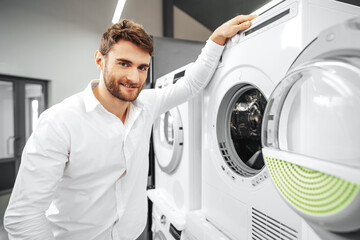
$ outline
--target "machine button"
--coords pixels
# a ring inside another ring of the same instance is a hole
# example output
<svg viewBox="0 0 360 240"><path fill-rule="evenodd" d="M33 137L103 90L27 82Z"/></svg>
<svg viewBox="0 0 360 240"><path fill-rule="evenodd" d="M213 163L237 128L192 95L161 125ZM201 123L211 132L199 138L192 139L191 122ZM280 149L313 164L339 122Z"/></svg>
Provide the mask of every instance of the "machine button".
<svg viewBox="0 0 360 240"><path fill-rule="evenodd" d="M161 215L161 216L160 220L161 224L165 225L166 223L166 216L165 215Z"/></svg>

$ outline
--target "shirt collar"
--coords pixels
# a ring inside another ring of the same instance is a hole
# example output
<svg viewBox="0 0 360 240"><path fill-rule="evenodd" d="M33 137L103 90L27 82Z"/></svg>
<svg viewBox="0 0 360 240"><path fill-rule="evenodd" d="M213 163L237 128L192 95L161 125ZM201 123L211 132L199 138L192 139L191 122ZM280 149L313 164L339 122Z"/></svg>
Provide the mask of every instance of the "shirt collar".
<svg viewBox="0 0 360 240"><path fill-rule="evenodd" d="M86 112L90 112L94 110L98 105L102 105L101 104L95 96L93 92L93 89L97 87L99 83L99 80L92 80L85 89L84 92L84 96L85 108ZM136 108L144 109L144 105L140 99L139 98L134 101L130 104L132 105Z"/></svg>
<svg viewBox="0 0 360 240"><path fill-rule="evenodd" d="M93 89L96 88L99 83L99 80L92 80L85 89L84 92L84 100L86 113L94 110L100 103L93 93Z"/></svg>
<svg viewBox="0 0 360 240"><path fill-rule="evenodd" d="M140 97L141 93L140 93L138 98L134 101L131 103L135 106L133 107L139 108L143 110L144 110L144 104L140 99Z"/></svg>

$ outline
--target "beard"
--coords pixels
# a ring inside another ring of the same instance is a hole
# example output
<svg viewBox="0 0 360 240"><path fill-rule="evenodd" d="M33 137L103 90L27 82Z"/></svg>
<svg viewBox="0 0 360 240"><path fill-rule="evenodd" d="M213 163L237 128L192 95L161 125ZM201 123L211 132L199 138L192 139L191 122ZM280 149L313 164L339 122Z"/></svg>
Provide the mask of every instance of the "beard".
<svg viewBox="0 0 360 240"><path fill-rule="evenodd" d="M120 100L127 102L131 102L137 99L137 98L144 86L145 82L141 84L136 84L129 82L128 82L124 79L120 79L116 80L116 78L110 75L108 70L105 65L104 70L103 77L105 85L107 89L112 95ZM128 92L124 89L122 89L127 87L123 86L125 84L128 86L137 88L137 89L130 92L131 93Z"/></svg>

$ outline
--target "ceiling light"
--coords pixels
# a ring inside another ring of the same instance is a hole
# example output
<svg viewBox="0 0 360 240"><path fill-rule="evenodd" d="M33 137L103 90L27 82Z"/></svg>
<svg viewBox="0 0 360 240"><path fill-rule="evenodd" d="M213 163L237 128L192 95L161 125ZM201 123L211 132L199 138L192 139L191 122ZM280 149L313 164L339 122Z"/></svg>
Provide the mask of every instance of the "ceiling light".
<svg viewBox="0 0 360 240"><path fill-rule="evenodd" d="M119 22L121 16L126 0L118 0L118 2L113 16L112 23L114 23L114 24Z"/></svg>

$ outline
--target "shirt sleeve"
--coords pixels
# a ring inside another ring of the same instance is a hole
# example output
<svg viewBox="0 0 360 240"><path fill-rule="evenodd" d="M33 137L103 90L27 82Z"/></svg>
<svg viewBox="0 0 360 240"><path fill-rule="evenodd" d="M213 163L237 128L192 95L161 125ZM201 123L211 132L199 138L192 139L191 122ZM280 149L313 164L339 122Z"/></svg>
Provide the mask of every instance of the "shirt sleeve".
<svg viewBox="0 0 360 240"><path fill-rule="evenodd" d="M48 220L45 216L45 212L48 208L51 202L58 183L62 177L65 165L68 159L69 146L69 140L66 133L66 129L55 119L50 119L43 114L40 118L38 125L29 139L23 151L20 167L7 209L5 213L4 222L4 226L8 233L10 240L39 239L43 239L50 240L54 239Z"/></svg>
<svg viewBox="0 0 360 240"><path fill-rule="evenodd" d="M210 39L209 39L200 54L196 61L185 71L185 76L174 84L161 89L156 89L155 92L156 96L155 97L159 102L156 116L167 111L172 108L187 101L197 94L201 90L206 86L212 77L218 65L220 57L223 51L224 47L215 43Z"/></svg>

